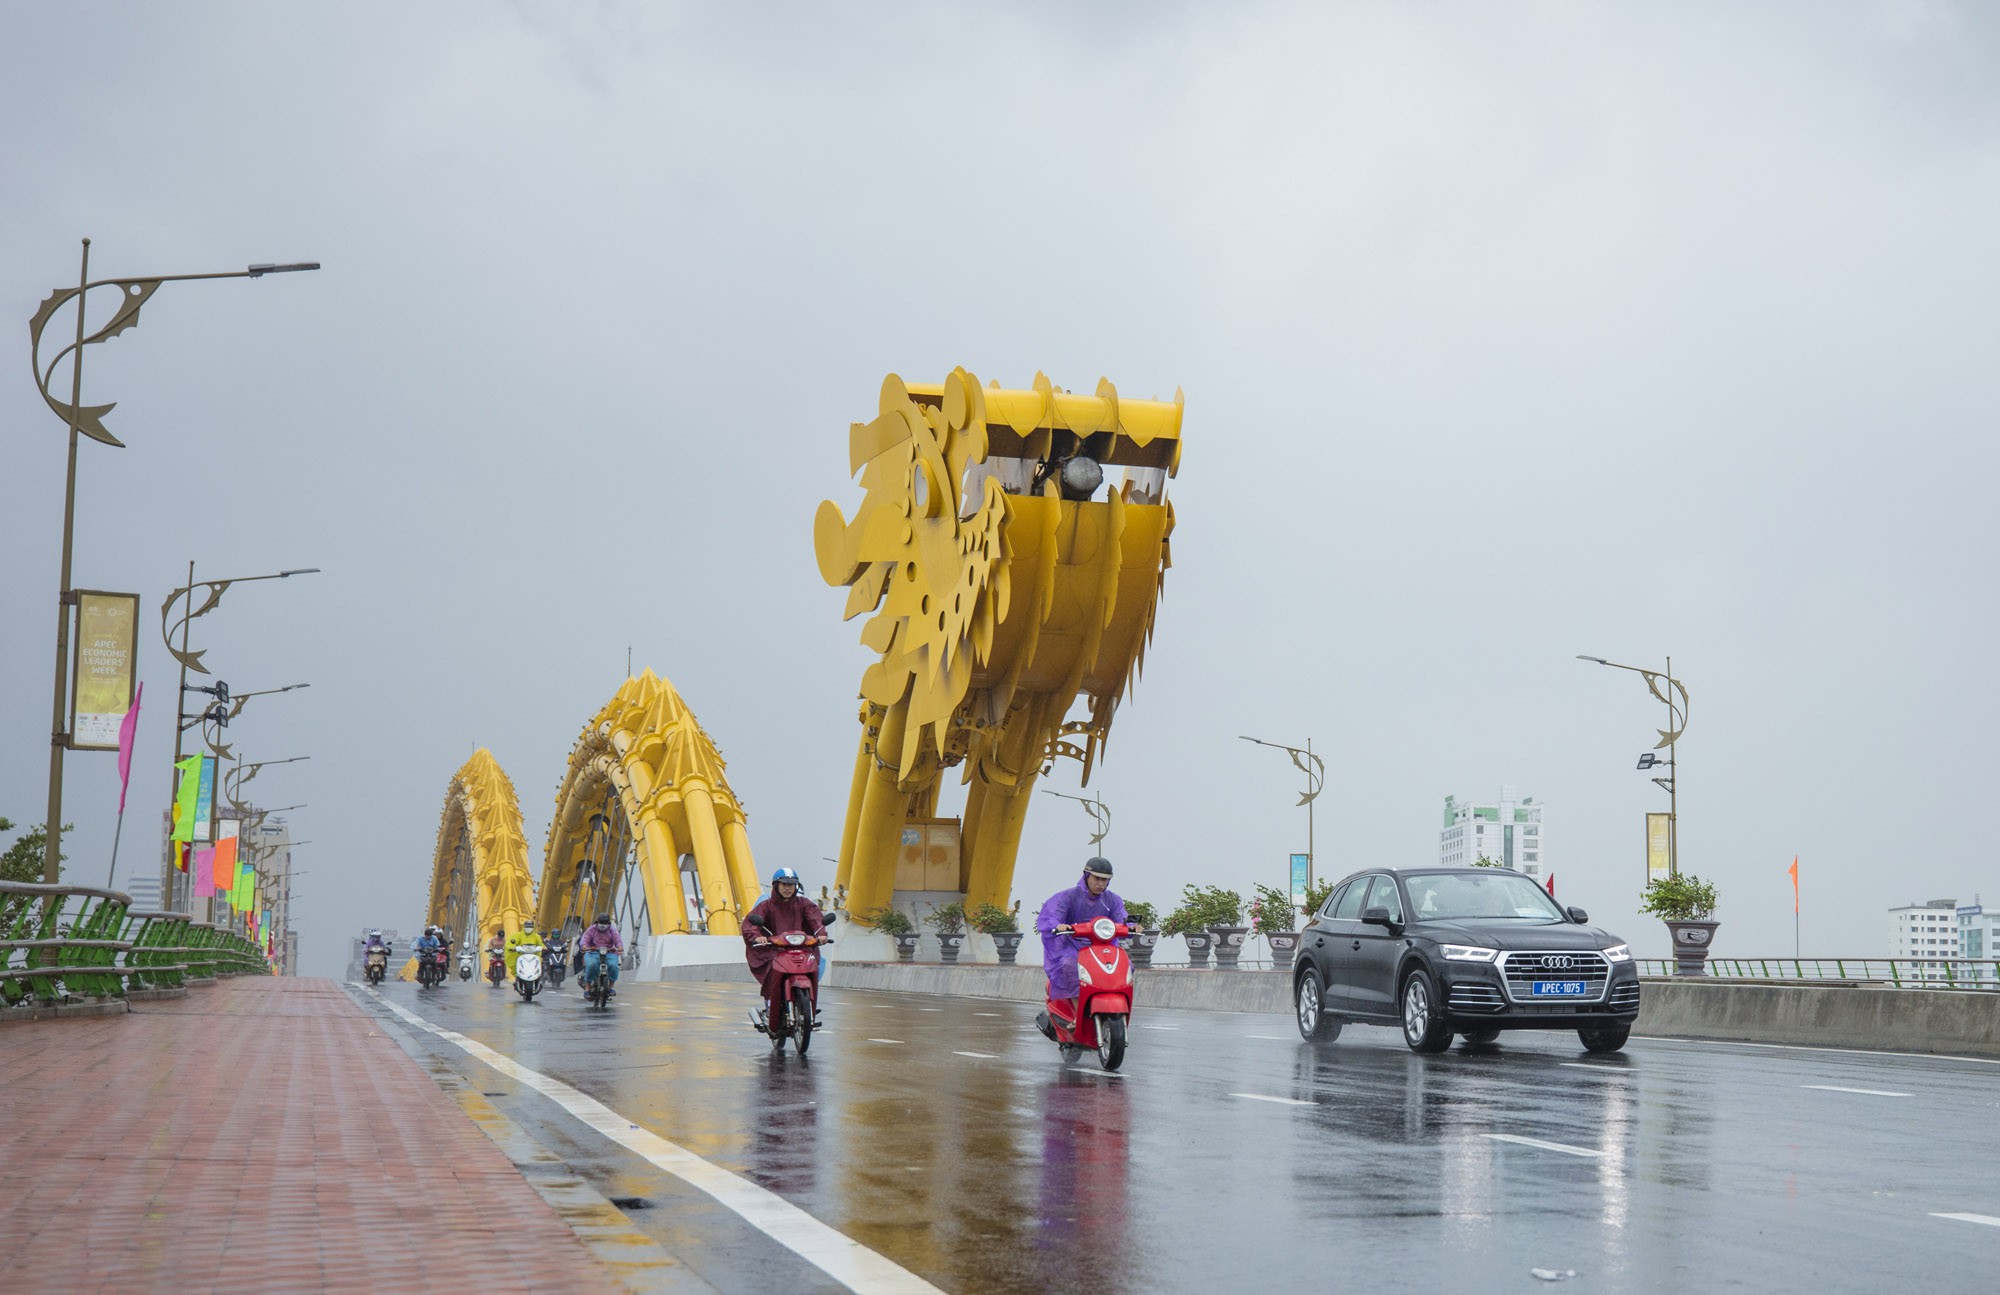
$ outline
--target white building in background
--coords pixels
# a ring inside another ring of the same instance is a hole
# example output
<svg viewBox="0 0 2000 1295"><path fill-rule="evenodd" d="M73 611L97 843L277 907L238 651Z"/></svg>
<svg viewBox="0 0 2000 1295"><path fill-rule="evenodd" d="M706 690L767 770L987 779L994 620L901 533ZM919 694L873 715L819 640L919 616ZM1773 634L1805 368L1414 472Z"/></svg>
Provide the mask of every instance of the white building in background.
<svg viewBox="0 0 2000 1295"><path fill-rule="evenodd" d="M1499 799L1491 803L1459 802L1453 795L1445 797L1439 861L1443 866L1470 866L1483 856L1542 881L1550 862L1543 848L1543 807L1530 797L1517 798L1514 786L1503 786Z"/></svg>
<svg viewBox="0 0 2000 1295"><path fill-rule="evenodd" d="M1988 983L2000 982L2000 949L2000 911L1986 911L1976 893L1972 904L1958 906L1955 912L1959 954L1970 962L1981 959L1985 965L1968 965L1966 970L1974 979Z"/></svg>
<svg viewBox="0 0 2000 1295"><path fill-rule="evenodd" d="M1891 931L1891 956L1900 959L1933 958L1946 959L1960 957L1957 901L1950 897L1889 909ZM1938 966L1920 970L1915 974L1922 979L1946 979L1945 968Z"/></svg>
<svg viewBox="0 0 2000 1295"><path fill-rule="evenodd" d="M132 899L132 911L159 911L161 907L161 879L153 875L131 877L118 886Z"/></svg>

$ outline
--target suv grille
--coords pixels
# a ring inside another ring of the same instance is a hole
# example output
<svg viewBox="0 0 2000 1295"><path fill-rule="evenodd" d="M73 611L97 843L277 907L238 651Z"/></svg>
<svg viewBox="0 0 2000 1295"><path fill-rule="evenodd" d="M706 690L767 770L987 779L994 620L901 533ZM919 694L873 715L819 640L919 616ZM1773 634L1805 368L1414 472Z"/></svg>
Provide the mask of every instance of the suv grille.
<svg viewBox="0 0 2000 1295"><path fill-rule="evenodd" d="M1640 995L1640 986L1635 980L1619 984L1612 989L1609 1005L1611 1009L1621 1011L1636 1010L1639 1005Z"/></svg>
<svg viewBox="0 0 2000 1295"><path fill-rule="evenodd" d="M1500 1012L1505 1006L1499 986L1486 982L1459 982L1451 986L1447 1007L1454 1012Z"/></svg>
<svg viewBox="0 0 2000 1295"><path fill-rule="evenodd" d="M1500 968L1510 999L1518 1003L1559 1007L1563 1004L1597 1003L1603 1000L1609 978L1609 964L1600 951L1556 951L1504 952L1500 957ZM1560 998L1535 997L1531 991L1534 981L1583 981L1583 995Z"/></svg>

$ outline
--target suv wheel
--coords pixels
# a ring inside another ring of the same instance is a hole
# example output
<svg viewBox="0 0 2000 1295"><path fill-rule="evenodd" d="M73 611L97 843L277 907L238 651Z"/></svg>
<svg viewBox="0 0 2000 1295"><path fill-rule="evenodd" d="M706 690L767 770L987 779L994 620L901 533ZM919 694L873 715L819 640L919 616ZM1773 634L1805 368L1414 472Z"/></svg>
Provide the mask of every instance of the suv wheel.
<svg viewBox="0 0 2000 1295"><path fill-rule="evenodd" d="M1606 1027L1578 1029L1579 1038L1587 1052L1594 1053L1605 1053L1618 1051L1627 1043L1631 1028L1628 1023Z"/></svg>
<svg viewBox="0 0 2000 1295"><path fill-rule="evenodd" d="M1325 1011L1324 998L1315 970L1309 965L1302 970L1297 980L1295 998L1296 1019L1302 1037L1313 1042L1330 1042L1340 1035L1342 1022Z"/></svg>
<svg viewBox="0 0 2000 1295"><path fill-rule="evenodd" d="M1434 980L1426 970L1418 968L1411 971L1404 983L1401 997L1403 1032L1407 1045L1417 1053L1438 1053L1448 1048L1453 1033L1436 1010L1436 993Z"/></svg>

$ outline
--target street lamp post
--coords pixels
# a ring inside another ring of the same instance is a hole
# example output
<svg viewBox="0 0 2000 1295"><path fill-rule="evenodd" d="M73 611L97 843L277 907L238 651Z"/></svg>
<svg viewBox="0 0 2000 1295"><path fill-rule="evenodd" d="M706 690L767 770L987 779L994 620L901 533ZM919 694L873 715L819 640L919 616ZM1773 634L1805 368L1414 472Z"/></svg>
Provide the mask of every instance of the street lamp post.
<svg viewBox="0 0 2000 1295"><path fill-rule="evenodd" d="M1652 750L1668 749L1669 755L1665 763L1670 772L1664 777L1656 776L1651 780L1669 793L1667 848L1669 876L1678 877L1677 854L1677 741L1687 725L1689 710L1688 692L1683 684L1672 676L1671 657L1666 657L1666 670L1662 672L1612 662L1600 657L1578 654L1577 659L1640 674L1644 677L1652 695L1668 708L1669 726L1658 731L1660 738ZM1643 772L1659 763L1649 752L1641 755L1638 767Z"/></svg>
<svg viewBox="0 0 2000 1295"><path fill-rule="evenodd" d="M1290 754L1293 762L1306 776L1307 786L1298 803L1308 809L1307 887L1309 892L1315 880L1316 857L1314 839L1313 803L1324 788L1324 761L1312 752L1311 739L1308 738L1303 748L1241 735L1240 740L1263 746L1283 750Z"/></svg>
<svg viewBox="0 0 2000 1295"><path fill-rule="evenodd" d="M1079 802L1092 819L1097 829L1090 837L1090 844L1094 847L1099 846L1108 835L1111 815L1108 808L1102 800L1101 794L1094 798L1090 798L1056 791L1044 788L1043 793Z"/></svg>
<svg viewBox="0 0 2000 1295"><path fill-rule="evenodd" d="M65 714L71 611L78 598L71 585L76 485L79 438L85 436L116 448L123 445L101 421L114 405L84 407L81 403L83 347L104 341L136 325L142 308L163 283L204 279L257 278L267 274L319 269L318 263L259 264L240 271L98 280L89 280L90 239L83 239L78 287L55 289L31 317L31 360L38 387L48 406L68 424L69 432L62 541L47 820L48 841L44 862L44 880L51 884L59 882L64 753L70 740ZM75 339L44 365L39 357L43 331L58 310L73 299L77 308ZM123 299L109 321L93 333L86 328L85 297L92 288L120 287ZM66 356L71 358L70 399L66 404L49 392L55 368Z"/></svg>

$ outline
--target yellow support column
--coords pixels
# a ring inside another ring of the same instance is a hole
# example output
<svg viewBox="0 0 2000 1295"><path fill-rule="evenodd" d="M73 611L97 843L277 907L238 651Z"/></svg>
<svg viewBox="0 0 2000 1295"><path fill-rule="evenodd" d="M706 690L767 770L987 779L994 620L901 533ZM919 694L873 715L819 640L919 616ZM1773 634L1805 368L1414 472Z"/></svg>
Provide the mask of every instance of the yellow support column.
<svg viewBox="0 0 2000 1295"><path fill-rule="evenodd" d="M844 887L851 885L855 843L868 776L871 769L873 752L870 733L864 718L863 732L860 739L850 785L850 794L838 857L835 886Z"/></svg>
<svg viewBox="0 0 2000 1295"><path fill-rule="evenodd" d="M735 882L739 916L747 914L761 898L763 889L744 822L733 818L723 824L721 830L722 847L731 874Z"/></svg>
<svg viewBox="0 0 2000 1295"><path fill-rule="evenodd" d="M652 928L659 933L684 933L688 931L685 896L677 867L678 849L670 828L650 805L640 814L640 829L647 848L639 862Z"/></svg>
<svg viewBox="0 0 2000 1295"><path fill-rule="evenodd" d="M708 934L739 934L742 910L737 907L729 869L709 788L706 783L697 778L689 778L677 786L686 812L691 846L708 911Z"/></svg>
<svg viewBox="0 0 2000 1295"><path fill-rule="evenodd" d="M1023 777L1020 785L1010 796L1000 787L991 787L981 816L980 839L976 845L965 902L968 912L986 902L1005 909L1009 905L1011 882L1027 810L1038 774L1031 772Z"/></svg>

